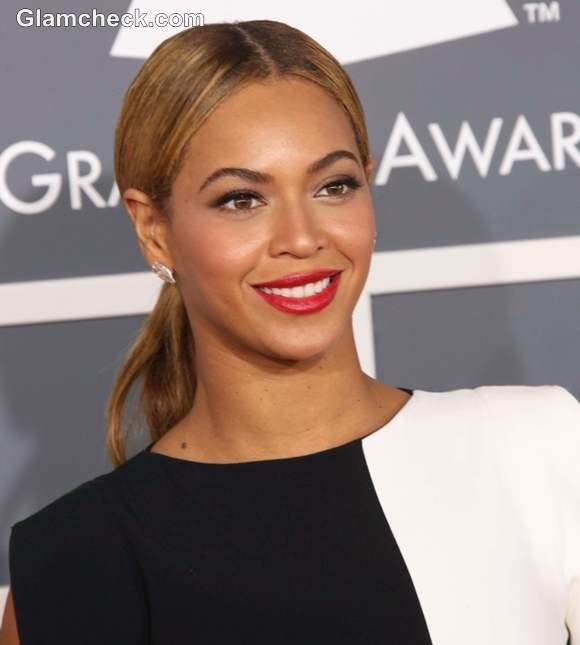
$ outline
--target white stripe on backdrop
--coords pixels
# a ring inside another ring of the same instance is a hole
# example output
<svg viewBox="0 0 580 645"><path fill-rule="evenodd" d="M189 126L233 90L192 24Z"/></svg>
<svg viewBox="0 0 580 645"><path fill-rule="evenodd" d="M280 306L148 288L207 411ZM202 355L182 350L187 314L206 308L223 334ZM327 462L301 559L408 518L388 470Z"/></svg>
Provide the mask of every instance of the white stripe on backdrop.
<svg viewBox="0 0 580 645"><path fill-rule="evenodd" d="M374 253L368 278L354 313L353 319L356 344L363 370L373 377L376 373L373 338L371 296L407 292L580 278L580 236L559 237L380 252ZM147 314L152 309L162 284L152 272L135 272L122 274L0 284L0 326L17 325Z"/></svg>

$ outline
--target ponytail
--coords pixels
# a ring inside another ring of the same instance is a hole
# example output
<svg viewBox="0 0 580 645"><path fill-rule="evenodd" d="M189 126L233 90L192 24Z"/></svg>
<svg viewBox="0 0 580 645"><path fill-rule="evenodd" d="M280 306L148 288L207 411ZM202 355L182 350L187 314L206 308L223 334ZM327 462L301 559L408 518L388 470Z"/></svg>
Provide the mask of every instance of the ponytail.
<svg viewBox="0 0 580 645"><path fill-rule="evenodd" d="M114 469L126 461L127 434L123 432L123 412L133 383L140 380L140 411L143 415L152 441L156 441L189 412L192 406L195 392L195 381L193 339L186 309L179 291L174 284L164 283L154 308L145 321L126 357L122 368L118 374L106 411L106 422L107 428L106 447Z"/></svg>

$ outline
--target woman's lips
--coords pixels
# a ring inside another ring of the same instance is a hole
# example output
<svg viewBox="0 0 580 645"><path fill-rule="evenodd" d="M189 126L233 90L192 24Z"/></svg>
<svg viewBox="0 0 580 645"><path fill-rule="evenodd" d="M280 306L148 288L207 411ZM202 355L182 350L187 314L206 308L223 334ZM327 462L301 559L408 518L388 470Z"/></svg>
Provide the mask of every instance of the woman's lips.
<svg viewBox="0 0 580 645"><path fill-rule="evenodd" d="M328 286L321 292L303 298L295 297L288 297L276 294L269 294L256 287L254 289L266 302L277 309L286 313L299 314L304 314L313 313L321 310L331 303L336 293L342 273L341 273L330 279Z"/></svg>
<svg viewBox="0 0 580 645"><path fill-rule="evenodd" d="M297 286L304 285L313 282L317 282L331 276L335 275L342 271L339 269L321 268L321 269L309 271L301 273L291 274L285 276L268 282L257 283L251 286L258 287L283 288L285 287L290 288Z"/></svg>

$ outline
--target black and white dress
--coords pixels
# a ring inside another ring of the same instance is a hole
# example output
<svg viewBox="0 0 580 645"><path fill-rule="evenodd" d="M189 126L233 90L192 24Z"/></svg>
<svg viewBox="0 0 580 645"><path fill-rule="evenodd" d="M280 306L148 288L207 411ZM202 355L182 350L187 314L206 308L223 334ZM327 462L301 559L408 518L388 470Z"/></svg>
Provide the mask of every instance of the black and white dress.
<svg viewBox="0 0 580 645"><path fill-rule="evenodd" d="M510 385L469 388L440 392L417 390L388 424L357 440L304 456L226 464L194 462L142 450L117 469L86 482L11 527L9 559L12 591L22 645L138 645L233 644L528 645L580 645L580 402L566 389L557 385L529 386Z"/></svg>

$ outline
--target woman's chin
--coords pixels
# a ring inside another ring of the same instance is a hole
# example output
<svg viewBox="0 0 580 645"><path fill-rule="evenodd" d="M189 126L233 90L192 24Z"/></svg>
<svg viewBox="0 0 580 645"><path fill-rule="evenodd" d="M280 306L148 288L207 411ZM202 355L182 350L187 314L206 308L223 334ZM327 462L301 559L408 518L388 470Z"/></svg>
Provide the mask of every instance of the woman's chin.
<svg viewBox="0 0 580 645"><path fill-rule="evenodd" d="M283 337L270 337L265 332L260 338L263 349L263 353L274 359L289 361L300 361L317 360L324 356L333 346L336 341L336 337L328 330L317 335L310 334L305 338L296 333Z"/></svg>

